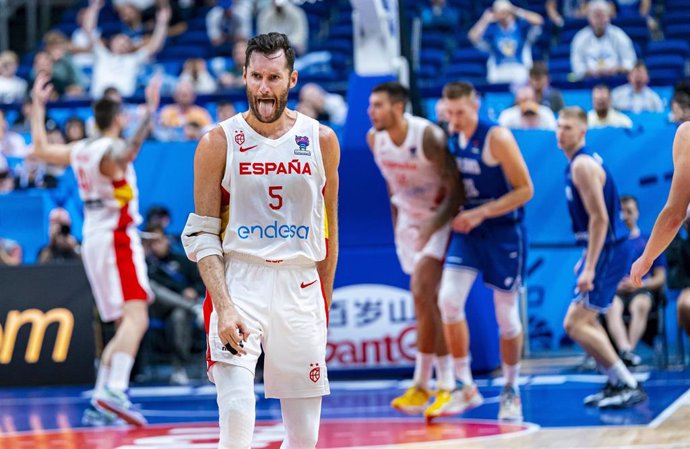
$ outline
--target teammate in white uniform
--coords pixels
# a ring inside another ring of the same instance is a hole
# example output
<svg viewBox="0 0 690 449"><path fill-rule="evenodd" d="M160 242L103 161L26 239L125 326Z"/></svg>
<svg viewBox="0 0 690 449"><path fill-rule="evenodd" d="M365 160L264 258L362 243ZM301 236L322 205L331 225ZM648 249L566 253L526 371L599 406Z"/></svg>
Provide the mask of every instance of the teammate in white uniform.
<svg viewBox="0 0 690 449"><path fill-rule="evenodd" d="M195 157L195 213L191 213L181 237L188 257L197 263L207 289L205 310L208 345L208 377L216 384L220 426L220 448L250 448L255 422L254 371L262 346L265 353L265 397L280 399L286 437L282 448L310 449L317 445L322 396L330 393L325 363L327 323L338 251L337 234L337 208L339 145L333 130L286 107L288 92L297 83L297 73L294 69L294 50L284 34L270 33L257 36L248 42L243 77L246 83L249 110L224 121L201 139Z"/></svg>
<svg viewBox="0 0 690 449"><path fill-rule="evenodd" d="M447 150L445 134L442 129L423 118L404 113L408 98L408 90L398 82L386 82L375 87L370 95L368 112L373 126L366 137L376 162L386 181L391 201L396 250L403 271L411 276L410 289L414 298L417 321L417 353L412 387L391 402L392 407L409 414L423 413L430 396L429 384L435 363L438 389L450 391L455 388L453 362L445 343L437 300L437 295L450 232L450 220L457 212L462 199L462 191L455 163ZM439 216L433 215L439 209Z"/></svg>
<svg viewBox="0 0 690 449"><path fill-rule="evenodd" d="M149 285L143 250L136 227L141 221L138 209L138 194L135 174L132 164L148 132L151 117L159 105L160 79L155 78L146 90L147 114L130 142L119 138L126 122L119 103L106 99L98 100L94 106L95 120L100 132L100 137L81 141L68 145L47 143L45 124L45 105L52 91L48 76L42 73L37 78L32 91L33 104L31 129L35 155L49 163L72 166L78 181L80 195L85 207L82 253L85 269L102 321L116 321L118 331L103 350L91 406L85 411L84 422L91 424L113 423L118 417L131 424L142 425L147 422L142 414L132 407L126 393L132 366L142 338L148 327L148 304L153 298Z"/></svg>

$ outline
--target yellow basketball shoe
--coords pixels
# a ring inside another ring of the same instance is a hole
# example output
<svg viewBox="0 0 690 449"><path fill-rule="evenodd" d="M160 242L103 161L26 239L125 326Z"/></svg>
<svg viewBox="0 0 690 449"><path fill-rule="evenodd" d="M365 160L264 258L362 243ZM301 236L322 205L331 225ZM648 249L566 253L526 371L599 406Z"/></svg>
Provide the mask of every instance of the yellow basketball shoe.
<svg viewBox="0 0 690 449"><path fill-rule="evenodd" d="M431 396L431 393L426 389L416 385L414 385L406 390L403 394L395 398L391 402L391 407L403 413L414 415L420 414L424 411Z"/></svg>
<svg viewBox="0 0 690 449"><path fill-rule="evenodd" d="M441 390L436 394L435 401L423 412L428 422L435 418L460 414L472 408L479 406L485 401L475 384L465 384L459 383L453 391Z"/></svg>

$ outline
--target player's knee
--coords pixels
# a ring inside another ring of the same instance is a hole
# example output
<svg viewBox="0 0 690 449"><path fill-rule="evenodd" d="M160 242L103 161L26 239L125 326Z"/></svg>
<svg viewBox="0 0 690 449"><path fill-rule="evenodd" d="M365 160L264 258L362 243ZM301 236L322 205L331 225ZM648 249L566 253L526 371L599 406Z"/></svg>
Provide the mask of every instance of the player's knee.
<svg viewBox="0 0 690 449"><path fill-rule="evenodd" d="M305 421L304 425L294 428L286 429L287 437L283 446L286 449L311 449L315 448L318 440L318 426L311 425Z"/></svg>
<svg viewBox="0 0 690 449"><path fill-rule="evenodd" d="M429 279L421 277L416 277L412 279L411 286L411 292L416 305L422 307L427 307L431 305L436 296L438 286Z"/></svg>
<svg viewBox="0 0 690 449"><path fill-rule="evenodd" d="M578 321L575 315L569 312L564 319L563 323L563 327L567 335L573 338L576 334L578 326Z"/></svg>
<svg viewBox="0 0 690 449"><path fill-rule="evenodd" d="M630 305L630 309L632 313L636 315L647 316L651 309L652 303L651 298L647 295L643 295L635 297Z"/></svg>
<svg viewBox="0 0 690 449"><path fill-rule="evenodd" d="M225 366L217 363L213 368L216 381L218 394L217 399L219 410L220 438L219 447L223 449L249 449L252 441L255 415L255 396L249 382L253 381L253 374L244 372L245 368L234 366Z"/></svg>
<svg viewBox="0 0 690 449"><path fill-rule="evenodd" d="M517 292L506 292L494 291L494 298L497 322L500 330L501 337L507 339L512 339L518 336L522 333L522 325L519 314Z"/></svg>
<svg viewBox="0 0 690 449"><path fill-rule="evenodd" d="M442 286L438 295L438 305L441 316L444 323L455 323L465 320L464 304L460 297L461 292L457 290L459 289L447 284Z"/></svg>

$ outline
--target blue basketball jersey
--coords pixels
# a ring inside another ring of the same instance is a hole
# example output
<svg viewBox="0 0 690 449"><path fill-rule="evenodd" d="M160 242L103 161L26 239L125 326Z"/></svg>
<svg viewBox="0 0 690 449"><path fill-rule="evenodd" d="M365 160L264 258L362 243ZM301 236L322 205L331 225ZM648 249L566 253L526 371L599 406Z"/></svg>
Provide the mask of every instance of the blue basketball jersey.
<svg viewBox="0 0 690 449"><path fill-rule="evenodd" d="M487 137L491 129L498 125L494 122L486 121L480 119L477 128L472 136L464 138L458 134L453 134L449 140L449 148L451 153L455 158L464 183L467 200L464 209L471 209L496 199L511 191L512 187L508 181L499 163L492 164L488 163L484 155L489 154L487 146ZM504 215L486 220L482 225L505 223L521 223L524 213L521 207Z"/></svg>
<svg viewBox="0 0 690 449"><path fill-rule="evenodd" d="M572 222L572 226L577 244L581 246L587 246L588 242L588 230L589 216L577 189L572 181L571 170L571 165L576 158L583 155L587 155L593 157L602 167L606 174L606 180L603 189L604 198L609 220L609 225L606 236L605 245L609 245L627 239L630 234L621 217L620 204L619 195L611 173L603 163L603 161L599 155L584 147L574 154L567 167L566 172L566 196L568 203L568 207Z"/></svg>

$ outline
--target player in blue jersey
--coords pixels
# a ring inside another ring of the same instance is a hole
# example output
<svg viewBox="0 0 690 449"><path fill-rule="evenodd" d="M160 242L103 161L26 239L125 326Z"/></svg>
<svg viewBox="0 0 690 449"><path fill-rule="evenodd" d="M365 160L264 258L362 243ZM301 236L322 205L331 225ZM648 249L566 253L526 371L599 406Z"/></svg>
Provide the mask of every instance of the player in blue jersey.
<svg viewBox="0 0 690 449"><path fill-rule="evenodd" d="M621 217L620 200L613 178L599 155L585 146L587 123L586 113L580 107L571 107L560 110L557 131L558 145L570 162L566 172L566 195L575 239L578 245L585 248L582 257L575 267L577 279L574 297L564 320L564 326L568 335L582 346L587 353L592 356L609 377L602 391L585 397L585 405L596 405L601 408L620 408L632 406L646 399L645 393L618 355L598 319L599 314L606 312L611 304L619 283L625 275L630 263L631 247L628 240L629 232Z"/></svg>
<svg viewBox="0 0 690 449"><path fill-rule="evenodd" d="M469 337L464 308L471 288L479 272L483 274L485 283L493 289L496 314L501 336L500 342L504 376L506 381L500 402L499 419L522 420L522 410L517 383L523 339L518 307L518 290L522 284L526 250L522 206L533 196L533 186L528 170L515 139L509 130L494 123L482 120L478 116L479 102L473 86L462 82L452 82L444 87L443 98L448 110L449 127L453 133L449 140L449 148L455 158L462 176L467 199L466 204L453 221L453 232L444 268L438 300L447 342L454 359L457 384L452 392L438 392L435 402L424 412L428 419L460 413L484 402L474 382L470 368Z"/></svg>

